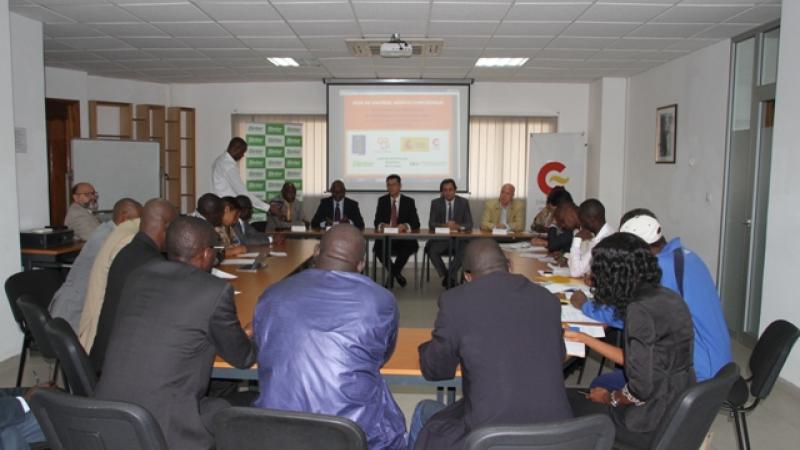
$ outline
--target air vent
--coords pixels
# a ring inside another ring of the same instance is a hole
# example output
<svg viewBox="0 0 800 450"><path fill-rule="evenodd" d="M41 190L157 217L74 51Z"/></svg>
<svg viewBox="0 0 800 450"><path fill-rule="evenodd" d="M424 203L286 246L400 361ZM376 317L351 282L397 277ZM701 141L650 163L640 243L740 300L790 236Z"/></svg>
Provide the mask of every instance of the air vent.
<svg viewBox="0 0 800 450"><path fill-rule="evenodd" d="M387 39L346 39L346 43L351 55L359 57L380 56L380 49L381 45L387 42ZM411 38L403 38L404 41L411 45L413 50L412 55L417 56L433 57L440 56L444 43L442 39L433 39L421 38L417 39Z"/></svg>

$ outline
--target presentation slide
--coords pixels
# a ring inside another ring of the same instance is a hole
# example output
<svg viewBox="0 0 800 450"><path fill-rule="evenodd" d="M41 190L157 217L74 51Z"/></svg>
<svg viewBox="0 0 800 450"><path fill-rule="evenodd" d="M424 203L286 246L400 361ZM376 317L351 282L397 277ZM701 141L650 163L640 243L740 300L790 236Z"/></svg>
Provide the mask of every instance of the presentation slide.
<svg viewBox="0 0 800 450"><path fill-rule="evenodd" d="M436 191L442 178L454 178L461 191L467 189L467 169L468 103L469 89L467 85L328 85L328 181L342 179L350 190L385 190L385 176L395 172L402 177L404 191Z"/></svg>

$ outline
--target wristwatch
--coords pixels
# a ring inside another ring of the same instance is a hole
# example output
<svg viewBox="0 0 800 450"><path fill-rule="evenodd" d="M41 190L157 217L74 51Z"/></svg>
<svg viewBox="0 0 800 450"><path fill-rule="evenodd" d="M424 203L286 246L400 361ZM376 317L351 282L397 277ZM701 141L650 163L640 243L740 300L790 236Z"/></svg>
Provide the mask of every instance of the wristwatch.
<svg viewBox="0 0 800 450"><path fill-rule="evenodd" d="M613 407L617 407L620 405L619 401L615 398L614 393L616 391L611 391L609 395L610 397L610 405Z"/></svg>

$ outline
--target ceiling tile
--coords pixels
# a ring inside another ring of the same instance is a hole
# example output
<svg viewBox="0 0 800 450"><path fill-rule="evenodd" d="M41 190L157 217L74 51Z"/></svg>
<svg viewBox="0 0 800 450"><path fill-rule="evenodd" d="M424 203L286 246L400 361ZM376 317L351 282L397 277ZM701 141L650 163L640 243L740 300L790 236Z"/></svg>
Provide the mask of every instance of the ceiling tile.
<svg viewBox="0 0 800 450"><path fill-rule="evenodd" d="M73 20L49 10L38 6L17 6L13 7L9 7L10 11L38 21L44 23L71 23L75 21Z"/></svg>
<svg viewBox="0 0 800 450"><path fill-rule="evenodd" d="M78 22L87 23L129 22L138 20L136 17L123 9L114 5L104 4L99 5L62 5L48 7L54 11Z"/></svg>
<svg viewBox="0 0 800 450"><path fill-rule="evenodd" d="M553 39L549 37L492 37L486 44L486 48L501 49L520 49L543 48L547 46Z"/></svg>
<svg viewBox="0 0 800 450"><path fill-rule="evenodd" d="M79 66L83 69L90 72L97 70L122 70L127 69L126 67L116 63L109 61L87 61L85 62L80 62Z"/></svg>
<svg viewBox="0 0 800 450"><path fill-rule="evenodd" d="M647 50L663 49L680 41L678 39L660 38L625 38L618 40L606 48L616 49Z"/></svg>
<svg viewBox="0 0 800 450"><path fill-rule="evenodd" d="M496 35L521 36L554 36L562 32L569 24L569 22L538 22L512 21L504 20L495 32Z"/></svg>
<svg viewBox="0 0 800 450"><path fill-rule="evenodd" d="M284 37L243 37L238 39L250 48L280 48L289 49L293 48L300 49L305 49L305 45L301 40L294 36L288 36Z"/></svg>
<svg viewBox="0 0 800 450"><path fill-rule="evenodd" d="M732 37L745 32L749 31L754 27L750 24L719 24L708 29L692 37L699 38L723 39Z"/></svg>
<svg viewBox="0 0 800 450"><path fill-rule="evenodd" d="M202 54L213 59L236 58L259 58L259 53L256 52L250 49L242 48L244 49L203 49L198 51Z"/></svg>
<svg viewBox="0 0 800 450"><path fill-rule="evenodd" d="M389 37L393 33L399 33L401 37L420 37L425 36L427 28L427 22L421 21L367 20L360 20L361 29L365 36L372 37Z"/></svg>
<svg viewBox="0 0 800 450"><path fill-rule="evenodd" d="M198 49L202 48L213 49L244 48L245 46L243 43L237 39L230 37L222 37L218 38L206 37L191 37L189 38L185 38L179 39L191 47Z"/></svg>
<svg viewBox="0 0 800 450"><path fill-rule="evenodd" d="M113 49L130 48L130 46L121 40L109 37L94 37L92 38L62 38L58 40L64 44L73 48L80 49Z"/></svg>
<svg viewBox="0 0 800 450"><path fill-rule="evenodd" d="M348 2L321 2L319 3L298 3L276 4L274 6L286 21L301 20L350 20L354 19L351 7Z"/></svg>
<svg viewBox="0 0 800 450"><path fill-rule="evenodd" d="M313 54L305 49L261 49L257 48L252 50L256 51L259 54L266 56L275 57L281 57L304 58L312 58Z"/></svg>
<svg viewBox="0 0 800 450"><path fill-rule="evenodd" d="M432 5L431 14L431 20L501 20L505 16L509 9L511 2L503 3L499 2L487 3L471 3L457 2L447 3L437 2Z"/></svg>
<svg viewBox="0 0 800 450"><path fill-rule="evenodd" d="M620 37L635 29L640 23L624 23L602 22L576 22L569 26L562 32L562 36L595 37Z"/></svg>
<svg viewBox="0 0 800 450"><path fill-rule="evenodd" d="M52 50L71 50L71 47L63 44L54 39L43 39L43 48L45 51Z"/></svg>
<svg viewBox="0 0 800 450"><path fill-rule="evenodd" d="M124 66L133 70L151 69L158 68L170 68L174 69L178 66L164 60L154 59L156 60L132 60L120 62Z"/></svg>
<svg viewBox="0 0 800 450"><path fill-rule="evenodd" d="M319 59L320 64L330 69L332 68L363 67L371 67L373 66L371 58L365 57L344 57L342 58L323 58Z"/></svg>
<svg viewBox="0 0 800 450"><path fill-rule="evenodd" d="M155 22L202 21L209 20L209 17L202 11L193 5L188 3L170 3L160 4L157 3L153 4L140 4L124 5L124 8L146 21Z"/></svg>
<svg viewBox="0 0 800 450"><path fill-rule="evenodd" d="M609 60L619 59L623 60L654 59L663 58L663 56L659 56L659 52L654 50L653 51L641 50L631 50L611 49L609 50L603 50L598 52L589 59L596 60Z"/></svg>
<svg viewBox="0 0 800 450"><path fill-rule="evenodd" d="M43 24L43 31L45 35L56 38L69 37L90 37L103 36L103 33L94 29L88 25L68 23L69 24Z"/></svg>
<svg viewBox="0 0 800 450"><path fill-rule="evenodd" d="M582 59L563 59L541 58L533 58L528 61L525 66L527 68L539 67L562 68L580 67L585 65L587 63Z"/></svg>
<svg viewBox="0 0 800 450"><path fill-rule="evenodd" d="M360 33L359 29L355 21L337 21L331 20L329 21L322 20L318 21L295 21L288 23L296 33L302 37L309 36L338 36L359 37Z"/></svg>
<svg viewBox="0 0 800 450"><path fill-rule="evenodd" d="M442 49L441 54L442 57L466 57L468 58L479 57L484 50L481 48L450 48L445 45Z"/></svg>
<svg viewBox="0 0 800 450"><path fill-rule="evenodd" d="M548 46L548 48L561 49L597 49L606 48L617 40L613 38L589 38L567 37L560 37L553 40Z"/></svg>
<svg viewBox="0 0 800 450"><path fill-rule="evenodd" d="M242 21L238 22L221 22L220 24L231 33L236 36L253 36L257 37L262 36L290 36L295 35L293 31L284 21L253 21L245 22Z"/></svg>
<svg viewBox="0 0 800 450"><path fill-rule="evenodd" d="M586 10L590 3L543 4L531 3L516 3L509 11L505 20L520 21L572 21L576 19Z"/></svg>
<svg viewBox="0 0 800 450"><path fill-rule="evenodd" d="M560 49L546 48L537 52L534 56L536 58L551 58L574 59L583 59L588 58L596 54L598 50L586 49Z"/></svg>
<svg viewBox="0 0 800 450"><path fill-rule="evenodd" d="M153 37L168 36L167 34L150 24L143 22L136 22L134 23L97 24L92 25L92 27L107 34L117 37L145 37L149 36Z"/></svg>
<svg viewBox="0 0 800 450"><path fill-rule="evenodd" d="M193 37L197 36L208 37L229 37L230 35L226 30L214 22L180 22L170 23L163 22L154 24L161 30L175 37Z"/></svg>
<svg viewBox="0 0 800 450"><path fill-rule="evenodd" d="M152 48L156 49L161 48L184 48L188 46L177 39L162 37L123 37L122 40L137 48L144 49Z"/></svg>
<svg viewBox="0 0 800 450"><path fill-rule="evenodd" d="M493 33L499 22L495 21L430 21L429 36L436 36L459 35L489 36Z"/></svg>
<svg viewBox="0 0 800 450"><path fill-rule="evenodd" d="M444 38L444 48L483 48L488 40L489 36L452 36Z"/></svg>
<svg viewBox="0 0 800 450"><path fill-rule="evenodd" d="M350 57L353 55L347 50L334 50L316 49L312 49L308 52L311 57L318 58L335 58Z"/></svg>
<svg viewBox="0 0 800 450"><path fill-rule="evenodd" d="M358 20L404 20L427 21L430 7L428 1L420 2L353 2L353 7Z"/></svg>
<svg viewBox="0 0 800 450"><path fill-rule="evenodd" d="M260 20L283 20L278 13L271 5L265 2L234 3L230 2L198 2L197 6L213 19L219 21L234 21L243 20L247 21Z"/></svg>
<svg viewBox="0 0 800 450"><path fill-rule="evenodd" d="M98 61L103 61L104 58L86 51L44 51L44 58L46 61L50 61L54 60L64 62Z"/></svg>
<svg viewBox="0 0 800 450"><path fill-rule="evenodd" d="M308 50L331 50L348 52L348 51L345 41L343 37L304 37L302 40Z"/></svg>
<svg viewBox="0 0 800 450"><path fill-rule="evenodd" d="M474 66L474 65L478 58L477 57L465 58L437 57L439 58L427 58L424 62L424 67L447 67L451 68L462 67L466 68Z"/></svg>
<svg viewBox="0 0 800 450"><path fill-rule="evenodd" d="M541 49L539 48L486 48L480 57L531 57L535 55Z"/></svg>
<svg viewBox="0 0 800 450"><path fill-rule="evenodd" d="M748 9L746 6L726 5L678 5L653 20L653 22L684 23L711 23L722 22Z"/></svg>
<svg viewBox="0 0 800 450"><path fill-rule="evenodd" d="M193 49L187 49L152 49L145 51L147 53L160 58L171 59L198 59L203 58L206 56Z"/></svg>
<svg viewBox="0 0 800 450"><path fill-rule="evenodd" d="M352 69L332 69L331 72L332 76L336 78L376 78L376 72L372 69L363 68L354 70Z"/></svg>
<svg viewBox="0 0 800 450"><path fill-rule="evenodd" d="M781 14L781 5L764 5L762 6L757 6L742 13L728 20L729 23L744 23L763 24L780 18Z"/></svg>
<svg viewBox="0 0 800 450"><path fill-rule="evenodd" d="M91 52L100 57L111 60L118 61L140 60L151 59L158 56L140 50L132 49L122 49L118 50L96 50Z"/></svg>
<svg viewBox="0 0 800 450"><path fill-rule="evenodd" d="M667 50L686 50L693 51L701 49L720 41L716 39L683 39L670 46L666 47Z"/></svg>
<svg viewBox="0 0 800 450"><path fill-rule="evenodd" d="M689 37L707 28L710 24L679 24L657 23L646 23L641 26L627 35L627 37L641 37L678 38Z"/></svg>
<svg viewBox="0 0 800 450"><path fill-rule="evenodd" d="M648 4L595 4L587 10L580 18L581 21L600 21L623 22L643 22L647 21L669 9L669 5L661 4L652 5Z"/></svg>

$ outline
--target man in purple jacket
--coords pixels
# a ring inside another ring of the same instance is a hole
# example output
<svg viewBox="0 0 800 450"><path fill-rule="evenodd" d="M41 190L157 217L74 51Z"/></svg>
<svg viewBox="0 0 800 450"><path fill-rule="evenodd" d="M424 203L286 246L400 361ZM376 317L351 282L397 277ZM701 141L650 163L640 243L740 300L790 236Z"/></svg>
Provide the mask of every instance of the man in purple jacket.
<svg viewBox="0 0 800 450"><path fill-rule="evenodd" d="M360 231L350 224L338 224L324 235L315 256L315 268L303 271L269 288L263 293L255 310L253 326L257 344L260 394L254 406L266 408L342 416L357 423L365 432L370 450L398 450L406 447L404 417L380 374L380 369L393 353L397 337L398 315L395 299L391 293L360 273L364 266L365 241Z"/></svg>

